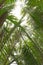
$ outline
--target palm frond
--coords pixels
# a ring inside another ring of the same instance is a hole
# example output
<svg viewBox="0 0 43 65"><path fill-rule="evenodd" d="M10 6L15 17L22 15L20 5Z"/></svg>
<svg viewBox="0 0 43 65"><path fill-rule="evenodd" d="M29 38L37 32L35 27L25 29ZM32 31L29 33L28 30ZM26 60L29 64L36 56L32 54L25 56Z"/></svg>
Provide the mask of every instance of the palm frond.
<svg viewBox="0 0 43 65"><path fill-rule="evenodd" d="M0 65L11 65L14 61L19 65L43 65L43 0L28 0L24 1L25 3L25 4L21 11L22 15L21 19L20 20L14 15L10 14L11 10L14 8L16 0L0 0ZM26 20L26 25L24 24L23 26L22 24L25 20L24 21L25 17L27 17ZM21 1L23 0L19 0Z"/></svg>

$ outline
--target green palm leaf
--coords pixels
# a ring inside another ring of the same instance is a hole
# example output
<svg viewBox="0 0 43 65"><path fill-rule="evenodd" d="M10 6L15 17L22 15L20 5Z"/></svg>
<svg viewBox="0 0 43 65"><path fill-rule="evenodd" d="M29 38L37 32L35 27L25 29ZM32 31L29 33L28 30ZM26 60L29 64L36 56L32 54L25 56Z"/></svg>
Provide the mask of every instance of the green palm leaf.
<svg viewBox="0 0 43 65"><path fill-rule="evenodd" d="M19 65L43 65L43 0L28 0L24 1L25 3L24 7L21 9L21 14L22 16L20 20L14 15L10 13L12 9L14 9L15 6L16 8L15 4L16 0L0 0L0 65L11 65L14 61ZM26 24L25 26L25 22L23 26L22 23L25 21L25 17L27 17ZM22 0L19 1L22 2Z"/></svg>

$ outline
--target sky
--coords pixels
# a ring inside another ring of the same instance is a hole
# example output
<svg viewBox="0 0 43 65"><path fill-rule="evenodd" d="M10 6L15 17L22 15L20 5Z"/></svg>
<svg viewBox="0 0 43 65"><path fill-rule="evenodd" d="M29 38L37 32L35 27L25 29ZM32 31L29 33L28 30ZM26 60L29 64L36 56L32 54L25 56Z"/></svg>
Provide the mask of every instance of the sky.
<svg viewBox="0 0 43 65"><path fill-rule="evenodd" d="M17 65L15 61L10 65Z"/></svg>
<svg viewBox="0 0 43 65"><path fill-rule="evenodd" d="M20 1L21 0L17 0L15 4L15 6L11 13L14 15L19 19L21 18L21 10L24 6L25 5L24 0Z"/></svg>

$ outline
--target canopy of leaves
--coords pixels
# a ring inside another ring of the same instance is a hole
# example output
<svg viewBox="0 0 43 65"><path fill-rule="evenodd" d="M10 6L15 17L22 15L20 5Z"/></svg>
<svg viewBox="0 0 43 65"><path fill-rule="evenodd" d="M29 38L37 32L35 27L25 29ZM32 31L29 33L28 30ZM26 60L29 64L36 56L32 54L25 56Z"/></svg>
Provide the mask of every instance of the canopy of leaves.
<svg viewBox="0 0 43 65"><path fill-rule="evenodd" d="M14 61L19 65L43 65L43 0L28 0L22 1L24 0L19 0L21 3L23 1L25 4L23 8L21 10L21 15L22 15L21 19L19 19L14 15L10 13L12 10L13 9L15 9L16 5L15 7L16 0L0 0L0 65L11 65ZM23 25L22 23L24 22L24 20L26 24ZM16 13L18 13L17 11Z"/></svg>

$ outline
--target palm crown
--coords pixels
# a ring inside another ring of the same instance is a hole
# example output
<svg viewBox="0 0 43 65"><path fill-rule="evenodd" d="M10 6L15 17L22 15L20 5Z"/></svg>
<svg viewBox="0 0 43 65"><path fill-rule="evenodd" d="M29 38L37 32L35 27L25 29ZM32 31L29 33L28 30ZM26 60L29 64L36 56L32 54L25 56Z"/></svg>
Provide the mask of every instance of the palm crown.
<svg viewBox="0 0 43 65"><path fill-rule="evenodd" d="M0 65L9 65L13 63L15 60L17 64L20 65L43 65L43 0L28 0L24 1L25 5L24 6L21 10L21 14L22 16L20 20L15 16L10 13L15 7L16 0L0 0ZM24 21L26 22L26 26L25 23L23 26L22 24ZM26 21L25 21L25 17L26 17ZM23 0L19 0L21 1Z"/></svg>

